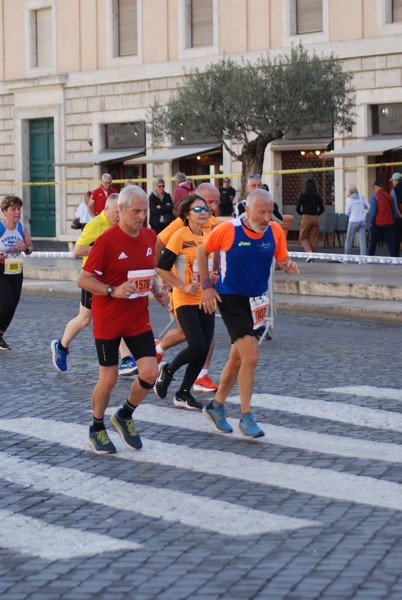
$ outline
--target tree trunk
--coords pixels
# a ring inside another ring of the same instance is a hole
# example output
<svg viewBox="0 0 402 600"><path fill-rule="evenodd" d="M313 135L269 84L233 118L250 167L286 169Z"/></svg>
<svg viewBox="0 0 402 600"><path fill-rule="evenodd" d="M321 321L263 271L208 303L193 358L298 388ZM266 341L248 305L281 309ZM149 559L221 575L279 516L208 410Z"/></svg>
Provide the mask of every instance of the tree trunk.
<svg viewBox="0 0 402 600"><path fill-rule="evenodd" d="M240 198L246 198L246 191L245 189L249 175L254 173L262 175L263 164L264 160L265 151L268 144L272 139L271 137L259 135L253 140L243 146L240 157L242 165Z"/></svg>

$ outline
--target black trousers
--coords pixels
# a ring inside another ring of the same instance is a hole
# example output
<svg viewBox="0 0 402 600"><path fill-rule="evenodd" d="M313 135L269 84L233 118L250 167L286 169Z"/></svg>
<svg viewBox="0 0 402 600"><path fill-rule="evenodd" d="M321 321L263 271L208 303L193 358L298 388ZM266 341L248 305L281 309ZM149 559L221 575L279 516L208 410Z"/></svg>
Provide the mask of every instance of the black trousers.
<svg viewBox="0 0 402 600"><path fill-rule="evenodd" d="M172 374L182 366L188 364L179 391L190 390L199 373L202 368L208 353L214 333L214 328L215 314L211 315L201 311L197 305L188 305L177 308L176 312L177 318L182 328L187 340L187 347L180 351L173 360L169 363L168 368Z"/></svg>
<svg viewBox="0 0 402 600"><path fill-rule="evenodd" d="M4 274L4 265L0 265L0 335L4 334L12 320L20 299L23 279L23 274L7 275Z"/></svg>
<svg viewBox="0 0 402 600"><path fill-rule="evenodd" d="M402 218L398 218L395 220L394 227L394 255L392 256L399 257L400 251L400 247L402 239Z"/></svg>
<svg viewBox="0 0 402 600"><path fill-rule="evenodd" d="M385 225L381 226L377 225L372 225L371 229L370 244L368 255L370 256L374 256L378 242L383 239L387 246L390 257L394 256L394 225Z"/></svg>

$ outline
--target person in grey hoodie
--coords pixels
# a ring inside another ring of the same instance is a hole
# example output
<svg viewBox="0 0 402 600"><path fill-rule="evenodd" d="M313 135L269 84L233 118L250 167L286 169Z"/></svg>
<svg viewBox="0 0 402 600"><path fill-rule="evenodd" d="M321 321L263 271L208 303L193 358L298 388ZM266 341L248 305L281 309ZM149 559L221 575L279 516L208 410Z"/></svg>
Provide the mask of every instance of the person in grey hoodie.
<svg viewBox="0 0 402 600"><path fill-rule="evenodd" d="M346 200L345 214L349 216L345 246L345 254L352 254L353 242L356 232L359 236L360 255L366 255L366 219L365 210L369 210L370 206L368 202L363 195L359 194L356 184L352 183L348 185L348 196Z"/></svg>

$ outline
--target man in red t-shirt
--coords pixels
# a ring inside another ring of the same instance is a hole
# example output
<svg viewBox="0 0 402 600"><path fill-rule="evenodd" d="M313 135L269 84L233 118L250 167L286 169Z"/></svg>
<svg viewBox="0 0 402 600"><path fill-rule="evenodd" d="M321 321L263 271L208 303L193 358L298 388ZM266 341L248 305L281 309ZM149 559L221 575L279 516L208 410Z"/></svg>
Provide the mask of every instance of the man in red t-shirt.
<svg viewBox="0 0 402 600"><path fill-rule="evenodd" d="M153 230L143 227L148 209L148 197L142 189L135 185L130 185L120 192L118 202L120 217L119 223L106 231L96 241L78 279L78 286L92 293L93 332L99 361L99 379L92 392L93 422L90 427L88 442L96 454L116 453L116 449L107 434L104 423L104 416L118 373L118 347L122 337L138 365L138 377L132 384L127 401L111 418L111 423L128 448L141 449L142 443L132 418L133 412L153 387L158 374L158 369L155 352L155 343L148 310L148 292L152 292L159 303L166 307L168 303L167 293L159 290L154 279L156 234Z"/></svg>
<svg viewBox="0 0 402 600"><path fill-rule="evenodd" d="M92 191L90 199L87 206L88 210L93 217L98 215L101 213L105 206L106 199L113 193L118 193L117 189L112 187L112 176L108 173L104 173L101 180L101 186Z"/></svg>

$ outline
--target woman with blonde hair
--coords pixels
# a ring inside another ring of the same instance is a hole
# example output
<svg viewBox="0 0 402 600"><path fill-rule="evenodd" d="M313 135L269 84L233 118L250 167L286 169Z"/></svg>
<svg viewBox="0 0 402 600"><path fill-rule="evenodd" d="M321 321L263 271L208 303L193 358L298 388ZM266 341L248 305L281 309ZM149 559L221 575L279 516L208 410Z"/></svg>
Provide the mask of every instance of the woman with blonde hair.
<svg viewBox="0 0 402 600"><path fill-rule="evenodd" d="M353 241L356 233L359 237L360 255L366 255L366 216L365 211L371 207L363 195L359 194L357 187L355 183L350 183L347 189L348 196L346 199L345 214L349 216L345 246L345 254L352 254Z"/></svg>

